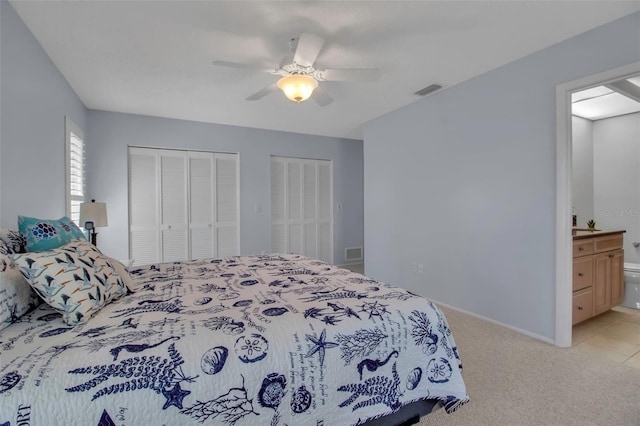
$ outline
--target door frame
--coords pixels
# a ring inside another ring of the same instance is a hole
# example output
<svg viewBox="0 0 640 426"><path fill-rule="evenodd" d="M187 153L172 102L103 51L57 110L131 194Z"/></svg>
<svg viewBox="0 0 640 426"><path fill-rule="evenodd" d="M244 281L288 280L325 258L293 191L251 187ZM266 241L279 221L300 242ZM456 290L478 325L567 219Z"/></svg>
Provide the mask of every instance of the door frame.
<svg viewBox="0 0 640 426"><path fill-rule="evenodd" d="M555 346L570 347L572 343L572 242L571 234L572 196L572 149L571 96L573 92L597 86L640 73L640 62L636 62L627 65L572 81L556 86L556 259L555 278L556 282L555 331Z"/></svg>

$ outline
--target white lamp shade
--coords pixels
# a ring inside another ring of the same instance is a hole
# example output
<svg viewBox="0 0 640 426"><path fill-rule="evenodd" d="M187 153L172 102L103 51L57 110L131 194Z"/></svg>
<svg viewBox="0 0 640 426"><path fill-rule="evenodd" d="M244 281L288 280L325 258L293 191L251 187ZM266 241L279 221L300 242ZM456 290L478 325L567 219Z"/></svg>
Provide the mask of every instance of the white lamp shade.
<svg viewBox="0 0 640 426"><path fill-rule="evenodd" d="M283 77L277 82L277 86L281 89L287 98L295 102L302 102L309 98L319 83L312 77L305 75L291 75Z"/></svg>
<svg viewBox="0 0 640 426"><path fill-rule="evenodd" d="M81 226L84 226L86 222L93 222L94 227L104 227L108 226L108 223L106 207L106 203L100 202L96 202L93 199L92 202L82 203L80 205L80 222Z"/></svg>

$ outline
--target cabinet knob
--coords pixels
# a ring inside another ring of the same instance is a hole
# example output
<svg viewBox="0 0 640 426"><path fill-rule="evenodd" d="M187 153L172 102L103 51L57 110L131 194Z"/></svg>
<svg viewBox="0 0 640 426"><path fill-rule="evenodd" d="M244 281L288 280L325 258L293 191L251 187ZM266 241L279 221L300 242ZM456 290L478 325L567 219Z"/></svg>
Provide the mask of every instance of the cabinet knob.
<svg viewBox="0 0 640 426"><path fill-rule="evenodd" d="M170 225L168 225L167 229L171 229L173 227Z"/></svg>
<svg viewBox="0 0 640 426"><path fill-rule="evenodd" d="M580 277L583 277L584 275L584 274L580 272L579 274L578 272L578 276Z"/></svg>
<svg viewBox="0 0 640 426"><path fill-rule="evenodd" d="M583 310L583 307L582 306L578 306L577 308L579 311Z"/></svg>
<svg viewBox="0 0 640 426"><path fill-rule="evenodd" d="M582 251L585 249L583 247L579 247L578 250L578 251Z"/></svg>
<svg viewBox="0 0 640 426"><path fill-rule="evenodd" d="M614 257L614 254L609 254L609 257L612 258Z"/></svg>

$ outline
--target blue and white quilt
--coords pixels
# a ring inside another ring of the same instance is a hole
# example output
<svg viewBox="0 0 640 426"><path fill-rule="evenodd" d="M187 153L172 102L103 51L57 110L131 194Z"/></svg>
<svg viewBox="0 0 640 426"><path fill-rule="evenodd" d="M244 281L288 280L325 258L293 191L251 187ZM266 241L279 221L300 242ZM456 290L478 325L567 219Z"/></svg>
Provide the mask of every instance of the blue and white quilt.
<svg viewBox="0 0 640 426"><path fill-rule="evenodd" d="M349 425L386 415L413 401L436 398L447 411L454 411L468 399L457 348L444 315L434 304L421 297L352 272L297 255L235 257L149 265L131 269L135 292L104 307L88 323L72 327L62 322L60 315L44 304L0 332L0 425L222 425Z"/></svg>

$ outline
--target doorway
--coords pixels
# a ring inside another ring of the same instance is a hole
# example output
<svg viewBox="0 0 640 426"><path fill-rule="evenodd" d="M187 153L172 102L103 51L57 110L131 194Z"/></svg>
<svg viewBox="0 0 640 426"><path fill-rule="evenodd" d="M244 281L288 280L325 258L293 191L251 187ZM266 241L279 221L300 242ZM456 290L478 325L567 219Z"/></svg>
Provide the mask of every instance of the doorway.
<svg viewBox="0 0 640 426"><path fill-rule="evenodd" d="M578 91L629 77L640 73L640 61L625 66L556 86L556 112L557 116L556 153L556 296L555 345L562 347L569 347L572 343L572 239L571 235L572 199L572 146L571 111L571 94Z"/></svg>

